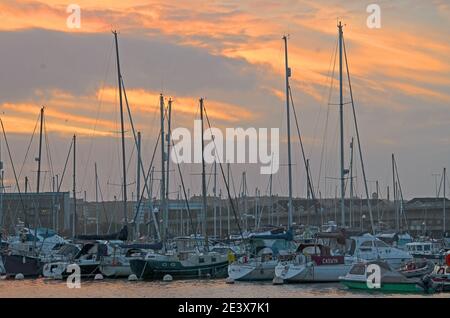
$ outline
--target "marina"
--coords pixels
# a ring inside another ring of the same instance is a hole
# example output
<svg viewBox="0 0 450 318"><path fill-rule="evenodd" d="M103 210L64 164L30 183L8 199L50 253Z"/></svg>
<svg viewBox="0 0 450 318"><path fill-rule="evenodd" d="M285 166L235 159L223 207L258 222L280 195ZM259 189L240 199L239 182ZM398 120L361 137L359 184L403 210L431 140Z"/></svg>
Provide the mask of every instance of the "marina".
<svg viewBox="0 0 450 318"><path fill-rule="evenodd" d="M178 43L170 32L141 33L125 27L68 33L58 30L45 37L70 36L70 41L85 41L72 70L53 66L73 51L58 46L53 38L46 54L36 53L41 62L38 73L43 77L42 84L54 77L58 83L47 89L34 83L33 92L23 104L14 104L14 97L0 105L0 298L433 298L450 298L450 242L448 154L444 115L434 142L421 141L412 154L410 142L397 141L394 133L416 134L414 126L404 124L414 111L402 108L417 100L448 104L450 94L436 93L424 85L413 90L407 85L378 79L379 73L402 69L400 78L412 77L409 69L421 63L385 62L386 41L376 47L361 38L360 17L338 17L332 24L328 15L320 29L311 25L293 28L299 32L321 32L321 37L310 36L309 46L277 27L243 41L235 34L204 40L201 30L189 31L198 37ZM208 47L221 42L224 47L238 41L242 45L222 51ZM373 113L390 109L373 128ZM69 72L83 76L76 85L68 80ZM391 132L384 131L384 122L399 121ZM433 170L434 188L422 175ZM31 59L33 50L16 49ZM432 126L430 118L416 127ZM370 72L371 63L385 65ZM66 73L63 81L55 70ZM258 39L257 52L251 42ZM403 99L391 97L400 92ZM44 50L46 45L33 44ZM13 75L26 79L26 74Z"/></svg>
<svg viewBox="0 0 450 318"><path fill-rule="evenodd" d="M237 293L242 298L324 298L331 297L360 298L371 297L382 298L386 297L401 298L449 298L443 293L429 295L420 293L410 294L389 293L349 290L337 283L313 284L293 284L285 286L275 286L268 282L251 283L247 282L241 282L231 286L223 279L206 281L202 280L188 280L169 282L130 282L126 280L106 280L99 282L90 281L83 283L81 289L68 289L65 283L60 281L47 281L44 279L13 281L2 281L0 296L7 298L27 298L31 297L48 298L141 298L235 298Z"/></svg>

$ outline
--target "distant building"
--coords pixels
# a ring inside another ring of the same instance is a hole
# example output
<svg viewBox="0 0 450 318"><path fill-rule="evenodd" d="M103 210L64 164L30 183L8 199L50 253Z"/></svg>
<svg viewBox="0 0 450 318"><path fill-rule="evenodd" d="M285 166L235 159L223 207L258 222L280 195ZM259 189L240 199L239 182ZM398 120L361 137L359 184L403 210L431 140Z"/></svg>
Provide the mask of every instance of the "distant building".
<svg viewBox="0 0 450 318"><path fill-rule="evenodd" d="M273 225L287 226L288 198L279 196L243 197L232 200L207 196L207 232L209 236L225 237L231 234L238 234L239 228L243 231ZM38 211L38 226L49 227L64 235L71 236L73 227L73 201L68 192L47 192L38 194L30 193L19 195L15 193L0 194L0 219L2 227L11 233L16 223L19 219L33 227L35 211ZM439 239L443 234L443 198L420 197L400 203L373 197L370 201L373 220L377 231L390 230L395 231L398 222L400 232L408 232L412 235L428 235ZM98 227L99 233L117 232L125 222L122 201L88 202L77 198L77 220L76 229L78 234L95 233ZM339 199L324 199L314 202L310 199L293 198L293 221L295 226L307 225L318 226L334 221L340 226L341 215ZM195 196L189 199L189 213L184 200L169 200L168 236L191 235L194 231L201 234L203 225L201 197ZM139 236L155 236L155 220L162 229L163 214L159 209L159 201L145 199L141 204L135 220L139 225ZM356 197L345 201L345 213L346 227L369 231L371 223L367 200ZM133 231L137 205L136 201L128 201L127 206L127 219ZM446 231L450 232L450 215L446 216ZM446 199L446 215L450 209L450 200Z"/></svg>
<svg viewBox="0 0 450 318"><path fill-rule="evenodd" d="M58 231L63 231L70 227L70 217L69 192L53 192L29 193L0 193L0 228L7 233L12 233L17 222L22 221L27 226L33 227L36 221L38 227L47 227L52 228Z"/></svg>

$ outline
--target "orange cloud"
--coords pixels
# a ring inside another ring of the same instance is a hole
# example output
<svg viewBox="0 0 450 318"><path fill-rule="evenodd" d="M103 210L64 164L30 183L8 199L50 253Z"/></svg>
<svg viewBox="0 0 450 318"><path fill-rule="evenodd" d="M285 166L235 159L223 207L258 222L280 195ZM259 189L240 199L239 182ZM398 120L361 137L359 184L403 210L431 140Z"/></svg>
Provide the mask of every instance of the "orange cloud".
<svg viewBox="0 0 450 318"><path fill-rule="evenodd" d="M0 106L3 110L3 121L8 124L9 132L29 134L33 131L41 105L45 105L46 126L49 131L65 134L72 134L96 136L117 136L118 127L117 114L119 110L118 103L117 90L113 87L106 87L102 90L97 90L93 95L83 96L74 96L70 93L58 90L50 91L46 100L38 104L29 102L11 103L5 103ZM159 114L159 93L142 89L128 89L127 96L136 125L144 127L148 124L141 120L142 116ZM204 99L209 118L215 123L220 122L228 123L254 119L255 115L242 107L214 100ZM173 97L173 116L188 116L192 119L198 112L198 97ZM93 112L94 108L99 112L98 116ZM128 119L127 112L124 117ZM101 99L101 105L97 107Z"/></svg>
<svg viewBox="0 0 450 318"><path fill-rule="evenodd" d="M236 122L244 120L250 120L255 117L255 116L243 107L212 100L205 98L205 105L208 112L208 116L212 119L229 122ZM160 111L159 100L159 93L142 89L127 89L127 95L128 101L133 110L139 113L152 112L152 113ZM198 111L198 97L173 97L173 112L191 115L195 115ZM116 101L116 89L112 87L106 87L103 92L103 98L106 102L113 103ZM167 97L166 99L166 106L167 104Z"/></svg>
<svg viewBox="0 0 450 318"><path fill-rule="evenodd" d="M394 79L400 78L405 82L405 76L410 76L408 80L439 85L448 85L450 66L448 59L450 49L445 32L427 25L422 21L413 21L409 24L403 19L390 20L386 18L386 22L380 30L369 30L366 26L367 15L363 4L351 2L332 5L318 1L302 0L287 5L276 1L255 1L228 3L195 0L187 2L182 1L134 0L125 2L117 0L99 1L81 0L77 2L82 7L82 28L78 30L66 29L66 2L58 0L41 1L19 0L19 1L0 4L3 22L0 26L1 30L14 30L24 28L45 28L67 32L108 32L113 28L142 36L162 36L167 41L204 48L212 53L234 58L243 58L252 64L263 64L281 76L283 72L283 51L281 37L282 33L290 33L290 62L295 80L299 81L297 88L322 102L325 94L317 87L326 87L328 83L327 74L330 58L337 36L336 17L342 17L347 24L344 30L352 74L363 81L369 81L373 74L385 74ZM449 11L446 2L436 0L426 8L442 15ZM389 89L383 82L368 86L377 93ZM431 93L420 89L427 97L441 99L439 92ZM402 16L409 9L403 7Z"/></svg>

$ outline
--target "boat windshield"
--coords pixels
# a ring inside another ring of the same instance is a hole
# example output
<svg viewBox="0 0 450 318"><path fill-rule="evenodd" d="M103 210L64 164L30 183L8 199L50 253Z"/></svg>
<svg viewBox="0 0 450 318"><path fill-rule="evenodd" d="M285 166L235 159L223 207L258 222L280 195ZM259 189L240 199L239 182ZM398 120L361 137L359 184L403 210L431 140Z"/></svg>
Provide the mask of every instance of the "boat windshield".
<svg viewBox="0 0 450 318"><path fill-rule="evenodd" d="M349 272L349 274L356 275L365 275L366 271L365 266L364 264L357 264L353 266Z"/></svg>

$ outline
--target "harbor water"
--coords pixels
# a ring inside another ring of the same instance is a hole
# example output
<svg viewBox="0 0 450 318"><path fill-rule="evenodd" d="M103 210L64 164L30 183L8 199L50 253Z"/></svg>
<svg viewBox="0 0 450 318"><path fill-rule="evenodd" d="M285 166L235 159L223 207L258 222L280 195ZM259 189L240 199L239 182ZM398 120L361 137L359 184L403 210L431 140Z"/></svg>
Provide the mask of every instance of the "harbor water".
<svg viewBox="0 0 450 318"><path fill-rule="evenodd" d="M438 298L450 298L450 293L440 293L431 295L419 294L388 294L377 292L370 292L349 290L338 283L308 284L296 284L274 285L270 282L237 282L233 284L227 284L225 280L184 280L168 282L156 281L129 281L125 279L106 279L102 281L85 280L81 282L80 288L68 288L65 281L41 279L9 280L0 280L0 298L12 297L77 298L109 298L113 297L128 298L250 298L274 298L331 297L344 298L379 297L415 297Z"/></svg>

